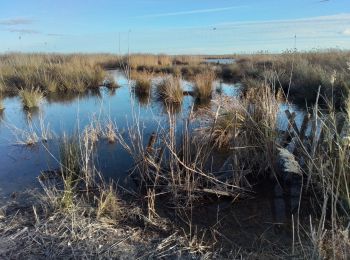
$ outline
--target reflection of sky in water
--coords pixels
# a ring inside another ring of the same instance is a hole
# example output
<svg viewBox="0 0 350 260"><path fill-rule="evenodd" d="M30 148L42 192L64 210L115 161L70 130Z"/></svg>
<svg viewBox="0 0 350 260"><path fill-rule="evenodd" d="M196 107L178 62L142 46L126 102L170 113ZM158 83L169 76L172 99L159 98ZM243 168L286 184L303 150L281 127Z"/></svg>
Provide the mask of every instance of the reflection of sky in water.
<svg viewBox="0 0 350 260"><path fill-rule="evenodd" d="M280 103L282 104L279 104L278 123L277 124L279 129L286 129L288 126L288 121L287 116L285 112L287 110L291 111L289 112L291 113L295 112L296 116L295 118L295 122L299 129L301 126L305 115L305 111L297 107L296 105L284 103Z"/></svg>
<svg viewBox="0 0 350 260"><path fill-rule="evenodd" d="M134 116L140 119L140 126L144 139L144 146L153 131L168 127L168 116L163 103L156 98L154 91L149 98L149 103L132 93L132 80L129 84L122 72L110 71L121 87L113 91L103 87L98 90L79 95L67 96L51 95L42 103L38 112L33 115L30 121L23 111L19 97L9 97L4 100L4 121L0 123L0 194L20 190L37 185L36 178L42 170L56 169L58 165L57 161L48 154L47 149L58 159L59 155L56 141L49 141L46 145L40 144L31 148L15 145L15 133L21 137L20 129L27 129L31 127L40 135L40 116L45 121L45 125L49 125L50 129L59 137L64 133L73 133L84 128L94 118L103 122L110 119L116 123L119 130L127 137L128 126L132 126ZM96 160L97 167L103 174L107 178L126 177L129 169L134 165L130 157L120 144L109 144L103 139L98 145ZM176 115L178 133L182 131L184 121L188 116L194 102L193 96L185 96L183 103ZM215 85L216 95L238 96L240 85L234 85L217 81ZM182 80L183 89L190 92L194 86L190 81ZM286 124L284 111L287 105L281 105L280 122ZM297 124L300 125L302 120L302 113L293 106L291 110L297 110ZM160 79L155 79L153 85Z"/></svg>
<svg viewBox="0 0 350 260"><path fill-rule="evenodd" d="M204 61L208 63L223 64L231 64L235 63L235 59L228 58L224 58L222 59L207 59Z"/></svg>

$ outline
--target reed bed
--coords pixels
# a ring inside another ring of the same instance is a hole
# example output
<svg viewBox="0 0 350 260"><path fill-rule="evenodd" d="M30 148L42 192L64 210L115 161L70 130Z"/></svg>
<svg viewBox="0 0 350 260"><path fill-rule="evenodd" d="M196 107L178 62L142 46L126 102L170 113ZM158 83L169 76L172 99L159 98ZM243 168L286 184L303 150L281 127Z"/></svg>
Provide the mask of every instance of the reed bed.
<svg viewBox="0 0 350 260"><path fill-rule="evenodd" d="M225 72L225 75L233 74L232 78L251 78L264 81L266 73L275 73L277 77L278 86L283 88L290 101L310 104L315 103L317 95L318 87L322 85L321 96L333 96L335 102L338 107L343 106L349 90L350 80L350 76L347 69L347 63L350 58L350 52L337 50L325 50L327 51L295 52L288 51L282 54L277 55L271 54L259 54L239 57L237 64L239 68L235 65L232 70ZM319 100L321 103L325 100Z"/></svg>
<svg viewBox="0 0 350 260"><path fill-rule="evenodd" d="M173 57L173 64L180 65L197 65L203 62L204 61L203 57L199 56L189 55L177 55Z"/></svg>
<svg viewBox="0 0 350 260"><path fill-rule="evenodd" d="M201 56L185 55L179 55L173 56L162 54L157 55L151 54L132 54L132 55L124 57L124 64L128 65L132 69L149 68L147 69L158 67L170 67L174 65L197 65L204 61Z"/></svg>
<svg viewBox="0 0 350 260"><path fill-rule="evenodd" d="M141 54L140 54L134 54L124 58L124 63L128 65L131 69L136 69L139 67L144 67L163 66L171 66L172 64L172 59L170 56L164 55Z"/></svg>
<svg viewBox="0 0 350 260"><path fill-rule="evenodd" d="M2 91L16 93L21 89L31 89L34 85L42 91L52 92L61 91L69 91L82 92L89 88L95 88L102 84L102 82L106 75L100 64L100 60L95 56L81 55L27 54L13 54L9 55L4 55L0 57L1 62L0 69L0 84Z"/></svg>

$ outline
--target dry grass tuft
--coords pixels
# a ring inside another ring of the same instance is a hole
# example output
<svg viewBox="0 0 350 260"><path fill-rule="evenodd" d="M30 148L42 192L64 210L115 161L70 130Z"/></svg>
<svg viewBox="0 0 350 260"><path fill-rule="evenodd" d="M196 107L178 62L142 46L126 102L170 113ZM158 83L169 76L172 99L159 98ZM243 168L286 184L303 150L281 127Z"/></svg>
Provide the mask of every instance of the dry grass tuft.
<svg viewBox="0 0 350 260"><path fill-rule="evenodd" d="M216 78L216 73L212 70L206 70L208 71L204 71L199 74L195 75L194 82L194 90L197 98L201 100L206 100L212 98L213 84Z"/></svg>
<svg viewBox="0 0 350 260"><path fill-rule="evenodd" d="M133 72L131 75L131 77L135 82L134 88L135 92L139 94L140 95L149 95L151 90L152 76L153 76L152 73L146 72Z"/></svg>
<svg viewBox="0 0 350 260"><path fill-rule="evenodd" d="M116 190L114 189L112 184L111 184L108 189L104 189L100 192L100 196L98 200L98 203L96 211L97 219L102 220L104 220L104 222L113 223L115 224L118 220L122 219L124 213L123 212L124 209L120 201L117 196Z"/></svg>
<svg viewBox="0 0 350 260"><path fill-rule="evenodd" d="M162 80L163 81L159 84L157 89L159 97L163 99L165 102L170 103L182 103L183 97L183 90L181 86L180 79L181 78L169 76Z"/></svg>
<svg viewBox="0 0 350 260"><path fill-rule="evenodd" d="M19 91L19 95L20 97L24 108L29 110L30 109L39 107L40 104L43 100L44 96L42 92L41 92L39 88L35 88L33 87L30 89L22 89Z"/></svg>
<svg viewBox="0 0 350 260"><path fill-rule="evenodd" d="M111 120L110 119L107 123L103 132L103 136L107 139L109 143L115 143L117 140L116 127L115 123Z"/></svg>

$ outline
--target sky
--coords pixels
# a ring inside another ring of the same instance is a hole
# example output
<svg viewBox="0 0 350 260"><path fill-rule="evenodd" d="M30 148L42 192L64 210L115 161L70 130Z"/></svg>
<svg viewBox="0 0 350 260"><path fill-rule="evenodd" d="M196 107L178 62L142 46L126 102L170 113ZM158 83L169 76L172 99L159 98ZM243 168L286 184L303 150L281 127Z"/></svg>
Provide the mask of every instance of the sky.
<svg viewBox="0 0 350 260"><path fill-rule="evenodd" d="M304 50L325 49L329 48L350 49L350 0L175 0L171 1L165 0L0 0L0 52L60 52L64 53L81 52L105 52L118 54L133 53L203 54L253 53L258 51L279 52L293 49Z"/></svg>

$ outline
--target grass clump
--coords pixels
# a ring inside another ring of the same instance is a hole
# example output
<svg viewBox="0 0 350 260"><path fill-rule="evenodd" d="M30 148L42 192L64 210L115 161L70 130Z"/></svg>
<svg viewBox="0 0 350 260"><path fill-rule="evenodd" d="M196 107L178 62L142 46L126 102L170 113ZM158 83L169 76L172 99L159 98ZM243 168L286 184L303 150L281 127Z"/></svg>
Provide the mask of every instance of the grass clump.
<svg viewBox="0 0 350 260"><path fill-rule="evenodd" d="M212 96L213 87L213 83L216 78L216 73L212 70L207 70L196 75L194 79L195 83L194 84L194 89L197 99L203 100L207 100L211 98Z"/></svg>
<svg viewBox="0 0 350 260"><path fill-rule="evenodd" d="M66 178L71 178L71 180L76 179L79 175L81 171L80 163L81 163L80 155L79 142L76 137L70 137L64 136L60 143L59 151L60 153L60 164L62 175Z"/></svg>
<svg viewBox="0 0 350 260"><path fill-rule="evenodd" d="M144 72L134 72L136 73L132 73L131 78L136 81L135 82L134 89L137 94L144 95L148 95L150 94L152 78L152 73Z"/></svg>
<svg viewBox="0 0 350 260"><path fill-rule="evenodd" d="M157 90L158 90L159 97L163 99L165 102L170 103L181 103L183 99L183 91L181 86L180 79L179 77L175 77L171 76L162 80L162 81L158 86Z"/></svg>
<svg viewBox="0 0 350 260"><path fill-rule="evenodd" d="M123 215L123 209L122 205L112 184L111 184L108 189L101 189L100 194L100 196L98 200L97 207L96 211L97 219L104 220L105 222L114 223L118 221Z"/></svg>
<svg viewBox="0 0 350 260"><path fill-rule="evenodd" d="M43 100L44 96L42 92L39 88L35 88L33 87L30 89L22 89L19 91L19 95L21 99L24 109L28 109L27 110L39 107L40 104Z"/></svg>
<svg viewBox="0 0 350 260"><path fill-rule="evenodd" d="M116 124L111 120L109 119L105 126L104 130L103 131L103 135L109 143L115 143L117 140L116 128Z"/></svg>
<svg viewBox="0 0 350 260"><path fill-rule="evenodd" d="M241 133L242 129L245 119L245 115L241 108L237 107L230 109L226 107L224 111L220 115L214 125L212 131L212 136L214 143L214 145L220 149L229 147L233 140Z"/></svg>

